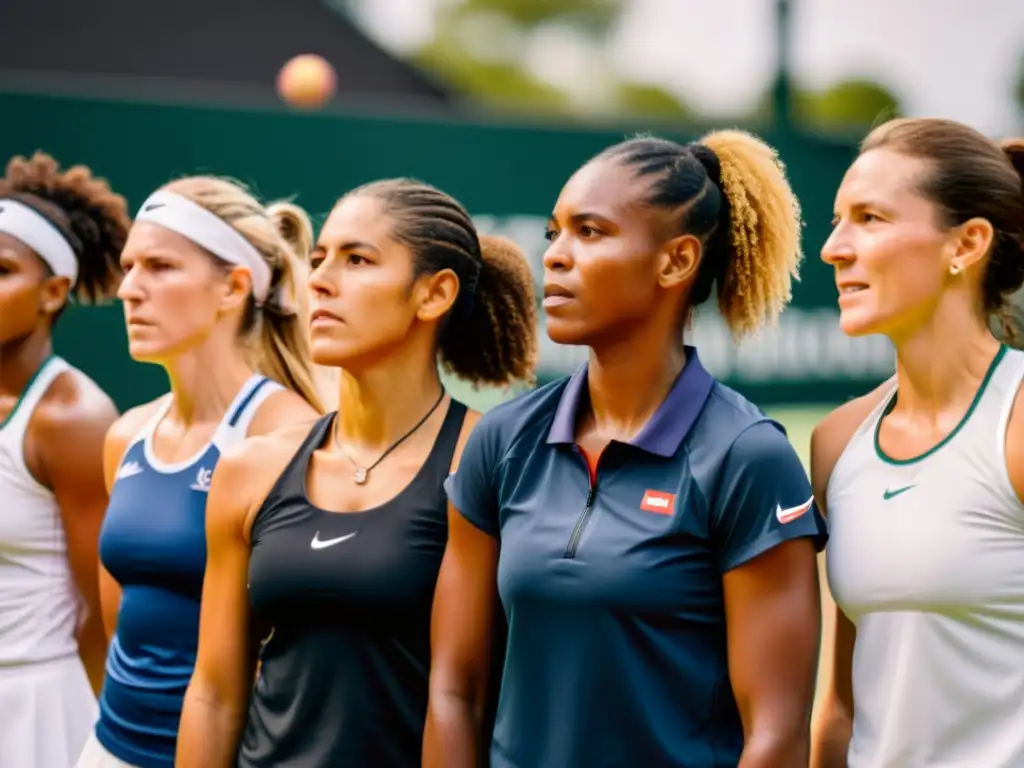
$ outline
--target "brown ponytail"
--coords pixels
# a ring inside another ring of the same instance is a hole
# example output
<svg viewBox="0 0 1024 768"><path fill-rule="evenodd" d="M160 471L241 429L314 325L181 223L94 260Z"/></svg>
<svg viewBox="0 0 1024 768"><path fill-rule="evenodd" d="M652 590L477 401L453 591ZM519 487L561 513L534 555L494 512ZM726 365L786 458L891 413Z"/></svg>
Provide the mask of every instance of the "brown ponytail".
<svg viewBox="0 0 1024 768"><path fill-rule="evenodd" d="M479 236L470 215L455 199L435 187L410 179L391 179L371 183L353 191L349 195L365 195L381 201L394 222L393 237L408 247L414 255L416 274L433 274L449 268L460 280L459 294L439 333L439 357L444 368L470 383L503 386L519 381L532 383L537 354L536 321L537 300L530 267L522 251L508 239Z"/></svg>
<svg viewBox="0 0 1024 768"><path fill-rule="evenodd" d="M537 357L537 302L531 270L523 251L512 241L502 237L481 236L479 240L482 259L480 272L468 316L461 322L454 318L445 328L440 341L440 354L443 365L457 376L475 384L505 385L518 381L532 383Z"/></svg>

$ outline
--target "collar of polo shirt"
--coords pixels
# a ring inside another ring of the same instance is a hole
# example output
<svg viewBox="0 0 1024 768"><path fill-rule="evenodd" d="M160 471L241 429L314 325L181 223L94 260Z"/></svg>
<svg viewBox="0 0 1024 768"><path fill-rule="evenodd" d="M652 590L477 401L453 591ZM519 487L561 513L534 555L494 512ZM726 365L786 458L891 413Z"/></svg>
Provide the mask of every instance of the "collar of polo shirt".
<svg viewBox="0 0 1024 768"><path fill-rule="evenodd" d="M701 363L695 347L685 346L686 363L663 402L645 426L629 443L649 453L667 458L675 454L700 414L713 387L714 379ZM580 404L588 382L588 368L586 364L573 374L562 393L556 412L547 436L547 444L574 444L576 419Z"/></svg>

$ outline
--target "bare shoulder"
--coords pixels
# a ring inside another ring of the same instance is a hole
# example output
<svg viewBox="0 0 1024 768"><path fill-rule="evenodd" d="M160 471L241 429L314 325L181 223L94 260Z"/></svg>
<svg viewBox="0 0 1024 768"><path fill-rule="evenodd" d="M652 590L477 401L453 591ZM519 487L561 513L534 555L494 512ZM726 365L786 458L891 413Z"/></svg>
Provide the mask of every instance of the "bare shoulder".
<svg viewBox="0 0 1024 768"><path fill-rule="evenodd" d="M292 457L309 434L315 423L315 419L297 423L293 422L273 431L251 435L225 451L218 461L217 470L224 466L230 466L235 471L254 468L258 471L264 470L281 462L285 463Z"/></svg>
<svg viewBox="0 0 1024 768"><path fill-rule="evenodd" d="M274 433L283 428L298 424L305 425L308 430L320 415L315 408L294 391L287 389L282 389L268 396L259 406L249 428L248 435L256 436Z"/></svg>
<svg viewBox="0 0 1024 768"><path fill-rule="evenodd" d="M91 378L79 371L72 369L61 373L50 386L34 411L29 423L33 436L44 444L52 438L67 448L78 442L80 438L96 438L102 441L107 430L118 421L118 412L112 400Z"/></svg>
<svg viewBox="0 0 1024 768"><path fill-rule="evenodd" d="M171 394L167 394L156 399L129 409L122 414L110 427L107 434L108 443L126 445L133 440L146 423L169 398Z"/></svg>
<svg viewBox="0 0 1024 768"><path fill-rule="evenodd" d="M213 482L217 498L231 499L231 505L244 515L243 528L247 536L254 516L312 428L313 422L295 423L272 432L248 437L224 452L217 463Z"/></svg>
<svg viewBox="0 0 1024 768"><path fill-rule="evenodd" d="M469 437L476 425L482 417L482 413L476 410L471 409L467 409L465 417L456 447L453 456L451 467L451 473L456 470L464 448Z"/></svg>
<svg viewBox="0 0 1024 768"><path fill-rule="evenodd" d="M835 466L853 435L868 416L892 390L895 383L895 377L891 377L869 393L849 401L835 409L814 428L811 438L811 473L816 495L822 505L824 502L824 492Z"/></svg>

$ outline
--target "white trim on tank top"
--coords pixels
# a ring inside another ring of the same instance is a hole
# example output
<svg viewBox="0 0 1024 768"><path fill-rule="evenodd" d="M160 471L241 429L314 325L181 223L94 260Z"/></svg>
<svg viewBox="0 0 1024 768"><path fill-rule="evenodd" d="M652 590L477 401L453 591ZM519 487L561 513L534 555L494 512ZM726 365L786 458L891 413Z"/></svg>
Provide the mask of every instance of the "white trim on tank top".
<svg viewBox="0 0 1024 768"><path fill-rule="evenodd" d="M239 407L252 392L267 377L255 372L243 385L229 405L210 439L191 456L178 462L164 462L157 457L152 446L152 439L158 425L168 413L172 404L172 396L167 394L165 401L136 437L132 445L141 441L143 445L143 455L150 468L160 474L175 474L191 468L204 456L211 446L217 445L218 439ZM254 398L252 402L246 403L246 410L259 407L264 398ZM274 383L268 379L267 388ZM125 456L129 453L126 449Z"/></svg>

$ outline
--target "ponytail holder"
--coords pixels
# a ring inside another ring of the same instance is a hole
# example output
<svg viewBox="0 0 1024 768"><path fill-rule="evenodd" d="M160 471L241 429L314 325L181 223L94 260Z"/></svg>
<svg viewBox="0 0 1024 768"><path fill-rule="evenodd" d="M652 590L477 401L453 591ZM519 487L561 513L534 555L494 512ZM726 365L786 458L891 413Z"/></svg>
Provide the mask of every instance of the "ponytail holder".
<svg viewBox="0 0 1024 768"><path fill-rule="evenodd" d="M703 234L712 233L706 244L707 255L700 267L690 298L695 306L709 299L714 282L723 279L728 266L726 257L731 217L729 202L722 185L722 171L720 159L712 149L698 142L686 146L692 155L704 168L713 186L693 207L689 216L690 225Z"/></svg>
<svg viewBox="0 0 1024 768"><path fill-rule="evenodd" d="M692 155L698 160L705 169L712 181L720 188L722 184L722 172L720 160L715 152L707 146L697 142L693 142L686 146Z"/></svg>
<svg viewBox="0 0 1024 768"><path fill-rule="evenodd" d="M257 305L258 309L266 314L281 317L295 317L297 313L292 307L286 306L284 301L285 285L283 281L271 290L269 295L262 301L257 301Z"/></svg>

